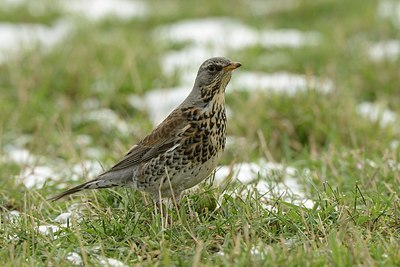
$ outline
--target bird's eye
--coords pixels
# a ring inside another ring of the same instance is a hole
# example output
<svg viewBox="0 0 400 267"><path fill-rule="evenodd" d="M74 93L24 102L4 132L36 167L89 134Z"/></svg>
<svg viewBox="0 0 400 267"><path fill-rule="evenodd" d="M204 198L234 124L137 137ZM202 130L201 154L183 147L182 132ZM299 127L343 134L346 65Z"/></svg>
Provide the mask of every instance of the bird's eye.
<svg viewBox="0 0 400 267"><path fill-rule="evenodd" d="M213 65L209 65L207 69L208 69L209 72L215 72L216 71L216 67Z"/></svg>

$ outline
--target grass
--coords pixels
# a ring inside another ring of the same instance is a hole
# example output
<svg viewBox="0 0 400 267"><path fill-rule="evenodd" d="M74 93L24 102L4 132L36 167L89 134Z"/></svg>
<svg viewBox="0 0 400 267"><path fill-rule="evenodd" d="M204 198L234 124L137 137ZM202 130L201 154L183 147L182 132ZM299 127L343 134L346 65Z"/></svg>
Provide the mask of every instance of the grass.
<svg viewBox="0 0 400 267"><path fill-rule="evenodd" d="M24 147L50 166L62 166L62 170L91 158L89 150L95 148L102 152L93 159L108 168L134 143L151 130L152 126L145 113L129 105L127 98L133 93L140 95L153 88L178 85L176 77L164 77L158 59L173 45L155 43L151 36L152 30L159 25L184 19L208 16L232 16L258 28L295 28L308 31L318 31L322 37L321 45L296 49L267 49L257 46L230 52L227 56L243 63L243 69L271 72L288 71L331 79L335 84L335 91L325 94L313 90L291 96L237 92L227 95L227 104L235 113L229 120L228 133L245 139L244 145L228 149L220 163L227 164L264 158L296 167L300 172L297 178L315 204L312 208L295 205L276 194L266 199L254 190L238 195L233 192L247 192L249 187L235 183L219 188L212 188L206 183L195 193L188 193L183 198L178 209L171 207L155 208L147 195L123 189L84 193L72 201L49 203L45 199L59 191L58 182L49 181L40 189L25 188L16 178L27 166L4 160L0 161L0 259L7 266L63 266L72 264L65 258L73 251L82 257L83 265L101 265L101 257L117 259L127 265L260 266L400 266L399 185L399 148L390 145L400 137L394 124L383 127L357 114L357 104L366 101L379 102L389 107L400 117L398 81L399 59L373 63L367 56L368 43L379 40L399 38L397 29L387 20L376 17L378 1L326 1L303 1L292 9L276 11L268 15L253 15L246 7L248 1L222 1L190 5L184 1L171 1L170 6L148 17L126 21L109 19L94 23L84 23L63 42L48 53L42 53L40 47L25 52L0 65L0 136L0 147L5 153L10 145ZM85 103L95 99L99 108L111 109L134 128L129 135L114 129L107 130L96 122L80 122L75 119L85 113ZM56 6L47 1L50 12L34 17L27 7L20 6L0 12L0 20L11 22L41 22L49 25L63 14ZM76 203L81 201L81 221L72 217L67 226L47 235L39 233L37 226L57 224L52 220ZM77 185L66 173L61 179L65 186ZM14 220L7 218L10 210L19 210L21 215ZM267 62L275 56L286 58L281 62ZM153 0L150 5L153 10L162 3ZM83 145L77 141L87 136L90 140ZM268 181L272 177L259 177Z"/></svg>

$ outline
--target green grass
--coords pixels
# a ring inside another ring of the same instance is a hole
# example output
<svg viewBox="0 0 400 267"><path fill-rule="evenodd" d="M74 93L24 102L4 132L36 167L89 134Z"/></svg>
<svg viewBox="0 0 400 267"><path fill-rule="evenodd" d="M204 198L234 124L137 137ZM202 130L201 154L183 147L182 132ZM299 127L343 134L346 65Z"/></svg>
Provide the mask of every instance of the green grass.
<svg viewBox="0 0 400 267"><path fill-rule="evenodd" d="M357 114L357 104L367 100L386 104L400 117L398 81L399 60L379 62L369 61L367 54L368 43L379 40L399 38L398 30L389 21L376 17L378 1L302 1L293 9L277 11L268 15L253 15L247 8L247 1L214 1L193 5L183 1L171 1L170 6L146 18L127 21L109 19L95 23L84 23L63 42L48 53L41 53L41 48L34 48L0 65L0 147L3 155L10 145L20 145L39 157L43 164L67 169L90 158L89 148L96 148L104 152L94 159L109 167L133 144L151 130L152 126L145 113L130 106L126 98L132 94L142 95L151 88L177 86L177 78L161 75L160 56L175 45L155 43L150 33L157 26L183 19L211 16L231 16L257 28L295 28L307 31L318 31L322 37L321 45L296 49L267 49L256 46L232 52L226 56L244 63L240 70L273 72L286 71L332 79L336 88L328 94L311 91L290 97L276 94L234 92L227 96L227 103L234 115L229 118L228 133L244 139L244 145L228 149L221 160L222 165L265 158L310 171L296 177L315 204L311 209L295 205L277 195L266 198L254 192L237 196L234 192L247 190L246 186L235 183L219 188L211 188L208 183L184 196L178 209L171 207L155 208L147 195L122 189L85 193L71 200L50 203L45 200L61 190L56 185L72 186L78 183L65 174L58 182L49 180L42 189L27 189L16 178L27 166L0 160L0 260L7 266L64 266L72 264L65 257L73 251L81 255L84 266L99 266L101 257L117 259L129 265L188 266L400 266L399 149L391 146L392 142L399 139L398 129L392 125L383 128ZM97 99L99 107L111 109L134 128L128 136L113 129L107 131L96 122L78 123L75 118L85 113L84 103L89 99ZM49 12L34 17L24 5L0 12L0 21L54 23L62 14L55 4L48 2ZM76 202L81 202L81 220L71 219L66 227L53 234L44 235L37 230L38 225L59 225L52 220ZM6 218L10 210L18 210L21 214L14 222ZM83 146L76 141L83 135L91 137L89 143ZM153 0L149 7L154 9L166 3ZM95 84L106 84L109 90L95 90ZM280 63L267 61L282 56L286 59ZM273 177L259 177L268 181Z"/></svg>

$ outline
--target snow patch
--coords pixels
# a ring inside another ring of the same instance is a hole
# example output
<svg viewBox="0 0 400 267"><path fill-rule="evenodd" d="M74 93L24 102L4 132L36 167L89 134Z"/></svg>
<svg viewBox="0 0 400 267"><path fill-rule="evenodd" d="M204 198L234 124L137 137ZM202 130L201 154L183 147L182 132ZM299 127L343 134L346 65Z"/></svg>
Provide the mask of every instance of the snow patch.
<svg viewBox="0 0 400 267"><path fill-rule="evenodd" d="M56 234L55 236L54 234L62 229L58 226L54 225L41 225L36 228L39 233L45 235L54 235L55 238L57 238Z"/></svg>
<svg viewBox="0 0 400 267"><path fill-rule="evenodd" d="M103 19L109 17L115 17L127 20L133 18L139 17L143 17L148 14L148 8L146 2L131 0L132 1L124 0L70 0L68 1L62 1L62 6L67 12L79 15L95 21Z"/></svg>
<svg viewBox="0 0 400 267"><path fill-rule="evenodd" d="M110 109L106 108L99 108L101 109L90 110L83 114L79 114L74 117L74 122L79 124L90 121L99 123L99 124L103 129L108 131L114 129L118 131L123 134L127 134L131 133L132 129L130 125L127 122L120 118L118 114L114 111Z"/></svg>
<svg viewBox="0 0 400 267"><path fill-rule="evenodd" d="M94 177L98 175L100 173L104 171L102 167L98 161L90 160L85 160L85 161L73 165L71 169L72 169L72 173L71 178L74 181L81 179L83 177Z"/></svg>
<svg viewBox="0 0 400 267"><path fill-rule="evenodd" d="M36 45L39 45L47 51L53 46L65 39L65 38L71 30L71 24L64 20L60 20L51 26L47 26L39 24L26 24L4 23L0 23L0 62L4 62L10 54L16 53L22 49L32 48Z"/></svg>
<svg viewBox="0 0 400 267"><path fill-rule="evenodd" d="M164 56L160 62L164 73L170 75L178 71L184 79L182 82L192 84L196 74L198 66L205 60L213 56L223 55L227 54L227 51L241 49L252 46L260 45L266 48L287 47L295 48L307 45L317 45L321 37L317 32L303 32L293 29L267 30L257 30L236 20L228 18L206 18L208 19L185 20L168 25L157 27L153 34L155 39L170 43L190 43L182 49L178 51L170 51Z"/></svg>
<svg viewBox="0 0 400 267"><path fill-rule="evenodd" d="M324 93L328 93L332 91L334 87L333 83L329 79L323 80L313 76L309 76L284 72L273 73L251 72L238 72L232 80L231 90L260 91L271 93L283 93L292 96L299 92L304 92L311 89Z"/></svg>
<svg viewBox="0 0 400 267"><path fill-rule="evenodd" d="M310 89L323 93L328 93L333 91L334 86L333 82L327 79L320 79L316 77L282 72L278 73L246 72L238 72L232 80L226 93L228 94L235 91L257 91L267 93L278 93L293 96L297 93L301 92L305 92ZM155 126L159 123L175 108L185 99L190 92L192 85L188 85L162 89L154 89L149 91L142 97L134 95L128 98L129 103L134 107L147 111L150 119Z"/></svg>
<svg viewBox="0 0 400 267"><path fill-rule="evenodd" d="M397 117L396 113L388 109L377 103L366 102L360 103L357 108L357 112L362 116L372 121L373 122L378 122L381 127L385 127L390 125L394 125L397 121Z"/></svg>
<svg viewBox="0 0 400 267"><path fill-rule="evenodd" d="M5 213L5 220L11 223L16 223L19 218L21 214L20 212L16 210L12 210L12 211Z"/></svg>
<svg viewBox="0 0 400 267"><path fill-rule="evenodd" d="M314 204L312 200L306 198L301 185L296 178L299 174L295 168L277 163L269 162L262 160L258 163L247 163L235 164L232 166L222 166L217 169L214 179L214 185L216 186L220 185L226 181L227 177L231 177L233 181L238 181L249 186L249 191L253 188L266 199L276 196L280 196L286 201L309 208L313 207ZM270 177L280 178L283 182L276 183L266 181L268 180L274 180ZM308 174L306 170L303 174L304 175Z"/></svg>
<svg viewBox="0 0 400 267"><path fill-rule="evenodd" d="M126 267L129 266L120 261L115 259L111 258L100 257L99 259L100 263L102 266L119 267Z"/></svg>
<svg viewBox="0 0 400 267"><path fill-rule="evenodd" d="M222 49L240 49L251 46L260 45L265 48L278 47L299 47L307 45L315 45L319 43L320 35L315 32L303 32L293 29L267 30L257 30L242 23L236 20L228 18L207 18L203 19L184 20L168 25L158 27L154 33L155 37L164 41L176 43L180 43L191 42L199 45L206 46L218 47Z"/></svg>
<svg viewBox="0 0 400 267"><path fill-rule="evenodd" d="M131 105L136 108L147 110L150 119L154 125L162 121L175 108L186 98L190 91L187 87L183 86L184 87L169 88L161 89L157 89L151 90L144 95L144 97L139 97L134 95L129 97L128 100Z"/></svg>
<svg viewBox="0 0 400 267"><path fill-rule="evenodd" d="M378 1L378 6L377 10L378 16L382 18L389 19L392 23L392 24L398 28L400 28L400 3L399 1L389 0L382 0Z"/></svg>
<svg viewBox="0 0 400 267"><path fill-rule="evenodd" d="M79 265L79 266L83 265L83 262L82 257L77 253L75 252L71 252L66 255L66 260L70 261L73 265Z"/></svg>
<svg viewBox="0 0 400 267"><path fill-rule="evenodd" d="M387 40L385 41L378 42L372 45L371 46L368 51L369 56L371 60L376 61L381 61L383 60L396 61L400 54L400 40Z"/></svg>
<svg viewBox="0 0 400 267"><path fill-rule="evenodd" d="M48 166L31 166L33 167L28 167L23 170L22 171L18 177L18 178L28 189L33 188L39 189L42 188L45 183L47 179L59 180L59 173L55 172L54 169Z"/></svg>
<svg viewBox="0 0 400 267"><path fill-rule="evenodd" d="M11 161L18 164L22 165L29 164L33 164L37 161L37 157L32 154L29 150L15 146L9 146L5 148L4 154L1 158L3 162L7 162Z"/></svg>

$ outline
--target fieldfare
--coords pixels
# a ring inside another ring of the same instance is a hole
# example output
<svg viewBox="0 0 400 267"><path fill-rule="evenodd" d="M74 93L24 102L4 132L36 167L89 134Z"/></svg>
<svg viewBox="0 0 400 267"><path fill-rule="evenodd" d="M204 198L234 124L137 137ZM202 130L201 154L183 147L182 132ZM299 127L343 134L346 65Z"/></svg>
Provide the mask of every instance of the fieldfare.
<svg viewBox="0 0 400 267"><path fill-rule="evenodd" d="M242 65L223 57L216 57L206 60L200 67L192 91L180 105L159 125L147 136L131 148L125 156L110 169L99 175L94 179L72 188L49 199L54 201L71 194L87 189L94 189L116 187L129 187L149 193L156 201L160 198L172 198L179 199L182 191L198 184L210 175L217 165L218 160L224 150L226 139L225 89L231 78L232 72Z"/></svg>

